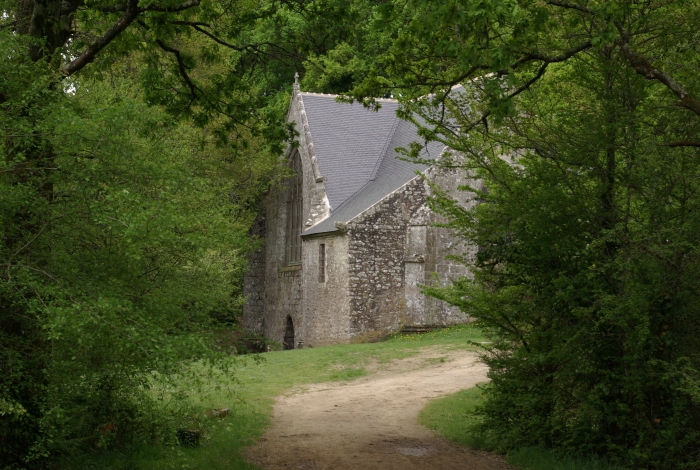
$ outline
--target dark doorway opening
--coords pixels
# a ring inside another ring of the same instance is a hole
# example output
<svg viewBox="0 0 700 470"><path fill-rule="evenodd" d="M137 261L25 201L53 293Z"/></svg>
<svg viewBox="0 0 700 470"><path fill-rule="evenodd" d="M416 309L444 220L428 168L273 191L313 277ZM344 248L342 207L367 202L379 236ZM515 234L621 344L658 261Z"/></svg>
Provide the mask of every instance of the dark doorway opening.
<svg viewBox="0 0 700 470"><path fill-rule="evenodd" d="M287 317L284 339L284 350L290 350L294 349L295 341L294 327L293 322L291 316Z"/></svg>

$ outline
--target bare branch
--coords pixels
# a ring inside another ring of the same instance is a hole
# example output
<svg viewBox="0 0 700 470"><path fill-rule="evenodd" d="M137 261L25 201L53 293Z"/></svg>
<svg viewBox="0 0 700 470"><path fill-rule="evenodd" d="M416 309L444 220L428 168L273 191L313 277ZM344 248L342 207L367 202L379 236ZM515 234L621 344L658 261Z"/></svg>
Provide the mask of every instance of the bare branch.
<svg viewBox="0 0 700 470"><path fill-rule="evenodd" d="M227 42L221 39L215 35L206 30L201 26L208 27L210 26L205 23L192 22L186 21L171 21L170 24L189 26L201 33L207 36L216 42L222 45L237 51L242 51L252 47L248 45L244 46L237 46L233 44Z"/></svg>
<svg viewBox="0 0 700 470"><path fill-rule="evenodd" d="M173 20L169 21L169 23L174 25L195 26L211 27L212 26L208 23L201 22L197 22L178 20Z"/></svg>
<svg viewBox="0 0 700 470"><path fill-rule="evenodd" d="M119 223L127 228L130 228L129 225L128 225L124 222L115 218L109 217L111 216L105 216L106 218Z"/></svg>
<svg viewBox="0 0 700 470"><path fill-rule="evenodd" d="M523 59L532 60L537 60L542 61L548 63L553 63L562 62L567 60L580 52L581 52L593 46L590 40L583 43L556 56L550 57L543 54L537 53L531 53L527 55L522 59L521 59L514 64L516 66L520 64L518 63L525 60Z"/></svg>
<svg viewBox="0 0 700 470"><path fill-rule="evenodd" d="M8 273L11 266L12 262L16 256L32 244L49 226L49 223L45 223L42 227L27 243L20 248L13 254L9 258L6 264L7 265Z"/></svg>
<svg viewBox="0 0 700 470"><path fill-rule="evenodd" d="M524 84L517 88L505 98L506 101L511 99L526 91L543 76L549 64L546 61L538 70L534 77L533 77ZM488 123L487 118L491 115L491 111L488 110L483 113L479 119L461 130L463 132L468 132L480 124L484 124L487 129Z"/></svg>

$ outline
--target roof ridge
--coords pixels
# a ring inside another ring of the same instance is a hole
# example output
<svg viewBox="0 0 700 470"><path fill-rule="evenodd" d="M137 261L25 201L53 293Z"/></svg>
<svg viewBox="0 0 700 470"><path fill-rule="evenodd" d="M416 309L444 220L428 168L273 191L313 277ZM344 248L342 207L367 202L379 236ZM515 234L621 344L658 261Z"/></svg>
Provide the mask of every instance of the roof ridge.
<svg viewBox="0 0 700 470"><path fill-rule="evenodd" d="M377 161L370 177L370 182L375 180L378 171L387 154L389 145L393 139L399 124L400 119L398 116L394 116L395 120L385 142L380 154L380 157Z"/></svg>
<svg viewBox="0 0 700 470"><path fill-rule="evenodd" d="M351 201L359 194L369 185L375 180L371 179L364 184L364 185L359 188L344 201L336 208L335 209L331 208L331 214L337 211L347 204Z"/></svg>
<svg viewBox="0 0 700 470"><path fill-rule="evenodd" d="M334 212L338 210L348 203L364 190L369 185L374 182L379 169L384 160L390 144L398 128L398 125L401 120L398 116L395 115L391 130L389 132L386 140L371 174L370 179L336 208L331 211Z"/></svg>
<svg viewBox="0 0 700 470"><path fill-rule="evenodd" d="M410 183L420 177L417 173L413 177L401 185L383 196L378 200L369 206L365 208L355 215L345 222L349 223L366 213L370 209L396 193L404 188ZM422 174L425 171L429 169L432 165L419 172Z"/></svg>
<svg viewBox="0 0 700 470"><path fill-rule="evenodd" d="M304 91L300 91L299 94L303 95L324 96L336 98L343 95L338 94L334 94L320 93ZM391 102L398 103L398 100L389 98L373 98L377 101ZM354 103L350 103L348 104L352 104Z"/></svg>

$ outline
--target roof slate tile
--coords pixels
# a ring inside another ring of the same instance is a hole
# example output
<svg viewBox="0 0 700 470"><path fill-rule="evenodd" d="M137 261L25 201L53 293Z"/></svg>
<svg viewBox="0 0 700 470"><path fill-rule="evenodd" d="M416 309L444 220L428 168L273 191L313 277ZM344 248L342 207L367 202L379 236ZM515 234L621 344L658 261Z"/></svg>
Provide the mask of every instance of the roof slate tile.
<svg viewBox="0 0 700 470"><path fill-rule="evenodd" d="M360 104L339 103L335 101L335 95L325 95L309 93L301 93L320 172L326 179L326 189L332 215L302 233L306 235L336 231L335 222L347 222L414 178L417 171L424 171L427 166L396 159L396 147L407 147L412 141L421 141L414 124L399 119L396 115L398 104L395 100L381 100L381 109L376 112L365 108ZM422 151L421 158L431 160L437 158L444 148L441 143L432 142Z"/></svg>

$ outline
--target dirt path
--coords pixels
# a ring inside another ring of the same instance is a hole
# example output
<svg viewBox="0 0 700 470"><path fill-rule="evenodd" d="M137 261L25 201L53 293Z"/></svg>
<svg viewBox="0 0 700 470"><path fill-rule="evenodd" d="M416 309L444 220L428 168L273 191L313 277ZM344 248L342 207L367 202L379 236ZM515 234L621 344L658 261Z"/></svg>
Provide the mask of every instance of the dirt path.
<svg viewBox="0 0 700 470"><path fill-rule="evenodd" d="M492 470L509 468L499 456L458 446L443 439L417 423L417 414L430 399L449 394L486 380L486 367L476 361L475 355L463 351L450 353L442 363L438 358L446 356L432 351L394 364L387 370L380 371L367 378L343 384L318 384L279 398L275 406L271 427L257 444L248 449L246 459L268 470L287 469L321 470L358 469L406 470L419 469L479 469Z"/></svg>

